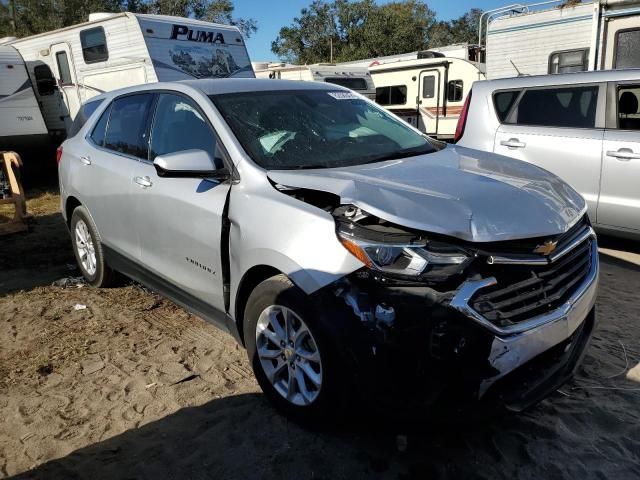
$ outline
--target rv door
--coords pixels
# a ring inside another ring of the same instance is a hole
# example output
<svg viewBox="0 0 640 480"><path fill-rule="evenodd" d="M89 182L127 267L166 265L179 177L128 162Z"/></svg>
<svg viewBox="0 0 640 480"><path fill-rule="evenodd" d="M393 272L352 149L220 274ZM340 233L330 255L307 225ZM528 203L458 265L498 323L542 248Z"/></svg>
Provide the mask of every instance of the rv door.
<svg viewBox="0 0 640 480"><path fill-rule="evenodd" d="M50 54L53 60L54 68L54 74L66 108L62 109L66 129L68 130L81 104L73 58L69 44L65 43L60 43L50 46Z"/></svg>
<svg viewBox="0 0 640 480"><path fill-rule="evenodd" d="M604 57L601 64L603 69L621 69L636 68L640 67L640 16L634 15L607 18L606 29L604 33L605 43L603 47Z"/></svg>

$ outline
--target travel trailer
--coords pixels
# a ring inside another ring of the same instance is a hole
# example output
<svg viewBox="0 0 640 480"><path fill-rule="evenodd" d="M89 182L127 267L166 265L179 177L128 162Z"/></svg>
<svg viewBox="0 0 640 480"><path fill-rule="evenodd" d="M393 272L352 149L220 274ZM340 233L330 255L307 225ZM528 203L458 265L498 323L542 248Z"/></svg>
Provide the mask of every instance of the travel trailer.
<svg viewBox="0 0 640 480"><path fill-rule="evenodd" d="M265 78L310 81L316 81L336 84L348 88L364 95L372 99L375 99L375 88L368 69L364 67L329 64L295 65L280 63L261 63L254 64L255 74L257 78Z"/></svg>
<svg viewBox="0 0 640 480"><path fill-rule="evenodd" d="M48 143L48 133L22 57L12 46L0 45L0 150L15 150L21 152L25 146L34 146Z"/></svg>
<svg viewBox="0 0 640 480"><path fill-rule="evenodd" d="M480 61L480 50L478 45L464 42L440 47L435 47L428 50L412 52L387 56L373 57L365 59L338 63L339 66L357 66L370 67L376 65L401 61L438 57L457 58L474 62Z"/></svg>
<svg viewBox="0 0 640 480"><path fill-rule="evenodd" d="M254 77L244 40L238 28L185 18L124 12L114 14L104 13L90 14L88 22L10 42L22 55L35 88L48 130L54 134L64 135L83 102L103 92L138 84L199 78L242 77Z"/></svg>
<svg viewBox="0 0 640 480"><path fill-rule="evenodd" d="M517 4L487 12L486 49L487 78L493 79L523 75L532 75L608 69L620 69L640 67L640 0L602 0L591 3L582 3L570 7L559 1L551 1L529 5ZM480 19L481 28L484 19Z"/></svg>
<svg viewBox="0 0 640 480"><path fill-rule="evenodd" d="M437 56L432 58L389 63L373 66L369 69L376 88L376 102L427 134L442 140L453 140L457 122L467 96L474 81L485 79L483 64L468 61L461 59Z"/></svg>

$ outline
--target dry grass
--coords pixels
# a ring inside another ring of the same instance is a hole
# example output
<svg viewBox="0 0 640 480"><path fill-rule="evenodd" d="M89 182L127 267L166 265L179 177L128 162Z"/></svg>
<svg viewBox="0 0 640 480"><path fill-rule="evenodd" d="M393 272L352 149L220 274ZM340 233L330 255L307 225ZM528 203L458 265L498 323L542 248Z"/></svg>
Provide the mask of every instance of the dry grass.
<svg viewBox="0 0 640 480"><path fill-rule="evenodd" d="M60 211L59 202L59 196L56 190L40 190L36 189L34 190L30 190L27 194L27 212L35 216L47 215L57 213ZM14 219L15 209L13 204L4 204L0 206L0 223L6 223Z"/></svg>

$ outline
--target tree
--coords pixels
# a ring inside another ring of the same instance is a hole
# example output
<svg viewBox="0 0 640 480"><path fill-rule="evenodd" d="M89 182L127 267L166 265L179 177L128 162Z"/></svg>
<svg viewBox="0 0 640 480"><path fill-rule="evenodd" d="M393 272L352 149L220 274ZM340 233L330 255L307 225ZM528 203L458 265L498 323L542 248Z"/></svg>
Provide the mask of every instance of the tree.
<svg viewBox="0 0 640 480"><path fill-rule="evenodd" d="M480 17L483 12L481 9L474 8L457 19L436 22L432 27L429 33L429 40L428 44L430 48L460 43L472 43L474 44L478 42L478 30Z"/></svg>
<svg viewBox="0 0 640 480"><path fill-rule="evenodd" d="M231 0L12 0L16 7L16 23L17 35L21 37L44 32L87 21L89 14L93 12L111 12L130 11L140 13L152 13L181 16L219 22L238 26L245 35L249 36L257 30L257 22L253 19L234 18L233 14L234 6ZM14 35L9 16L8 6L3 0L0 4L0 37Z"/></svg>
<svg viewBox="0 0 640 480"><path fill-rule="evenodd" d="M308 8L302 9L300 16L295 18L292 25L281 28L278 37L272 43L272 51L281 58L298 63L313 63L329 61L333 57L333 61L345 61L383 55L388 55L423 49L427 47L428 33L435 20L435 13L423 2L416 0L401 0L378 6L373 0L335 0L331 3L321 0L315 0Z"/></svg>

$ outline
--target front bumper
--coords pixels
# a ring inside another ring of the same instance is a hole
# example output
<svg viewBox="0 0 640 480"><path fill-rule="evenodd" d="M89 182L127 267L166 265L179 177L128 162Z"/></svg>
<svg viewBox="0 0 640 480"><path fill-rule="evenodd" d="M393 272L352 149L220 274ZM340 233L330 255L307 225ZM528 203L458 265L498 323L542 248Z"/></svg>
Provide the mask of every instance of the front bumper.
<svg viewBox="0 0 640 480"><path fill-rule="evenodd" d="M477 323L490 330L494 335L488 360L490 365L498 373L481 381L478 392L478 398L482 398L496 382L515 371L530 361L575 336L573 340L565 345L565 352L574 355L565 355L562 361L564 365L556 365L556 370L573 362L572 371L577 366L586 346L595 322L595 313L594 308L597 292L599 270L597 241L594 233L591 245L591 268L584 280L564 304L551 312L531 319L511 329L502 329L495 326L469 307L469 300L480 289L495 281L491 278L478 281L471 281L464 283L449 305L472 321ZM551 374L549 380L549 388L556 387ZM585 327L586 319L591 323Z"/></svg>

